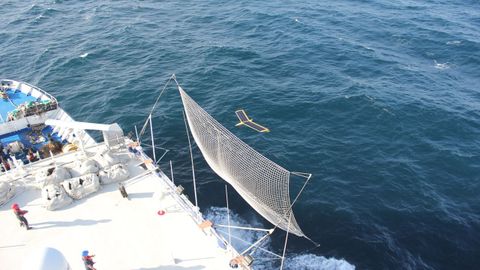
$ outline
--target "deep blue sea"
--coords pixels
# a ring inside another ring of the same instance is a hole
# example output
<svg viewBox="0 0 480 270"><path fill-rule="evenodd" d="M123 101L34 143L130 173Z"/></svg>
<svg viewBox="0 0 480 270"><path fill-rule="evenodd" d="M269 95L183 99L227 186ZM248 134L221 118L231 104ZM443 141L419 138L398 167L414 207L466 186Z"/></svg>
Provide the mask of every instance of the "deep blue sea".
<svg viewBox="0 0 480 270"><path fill-rule="evenodd" d="M104 1L23 1L1 0L0 5L0 77L30 82L55 95L63 108L77 120L105 123L119 122L127 132L142 124L161 89L173 72L186 91L213 116L240 138L269 158L289 170L312 173L313 177L294 209L299 225L311 239L322 245L317 248L306 239L290 236L285 269L480 269L480 2L472 0L373 1L223 1ZM171 83L161 99L153 119L156 144L170 150L159 164L169 174L169 161L173 161L175 181L183 185L193 199L189 152L178 92ZM198 149L193 147L200 209L217 223L225 220L224 183L208 167ZM230 188L230 206L233 213L232 222L270 228L270 224L257 214ZM254 120L270 128L271 133L258 133L245 127L234 127L237 121L234 110L244 108ZM279 267L278 261L259 249L254 255L258 270ZM263 247L281 254L285 234L278 230ZM302 179L292 178L292 198L303 184ZM241 238L254 241L256 234L233 232Z"/></svg>

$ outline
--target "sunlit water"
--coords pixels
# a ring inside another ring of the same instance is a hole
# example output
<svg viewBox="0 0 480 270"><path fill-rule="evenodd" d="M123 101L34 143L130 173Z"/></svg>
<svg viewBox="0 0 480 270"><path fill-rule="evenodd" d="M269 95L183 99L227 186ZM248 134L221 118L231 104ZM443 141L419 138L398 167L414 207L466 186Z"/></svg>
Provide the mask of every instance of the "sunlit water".
<svg viewBox="0 0 480 270"><path fill-rule="evenodd" d="M480 4L476 1L342 1L161 1L4 1L0 3L2 14L0 22L0 77L22 80L37 85L57 97L63 107L77 120L106 123L119 122L127 132L142 125L157 95L171 74L175 73L182 86L205 109L239 137L277 163L292 171L312 172L314 176L295 208L296 217L304 232L313 240L321 244L318 248L304 238L290 237L286 263L288 269L474 269L480 264L480 39ZM171 84L161 99L153 119L157 144L171 150L159 164L169 173L168 161L172 159L176 182L184 185L193 199L187 140L182 116L180 98ZM226 222L224 183L213 174L194 146L200 207L209 217L219 222ZM269 224L259 216L231 189L230 206L234 214L232 222L270 228ZM234 110L244 108L254 120L270 128L271 132L259 134L244 127L237 128ZM281 254L285 234L278 230L262 247ZM278 266L279 261L259 250L255 262L260 270ZM256 233L235 232L243 239L255 241ZM299 191L303 180L293 178L292 193Z"/></svg>

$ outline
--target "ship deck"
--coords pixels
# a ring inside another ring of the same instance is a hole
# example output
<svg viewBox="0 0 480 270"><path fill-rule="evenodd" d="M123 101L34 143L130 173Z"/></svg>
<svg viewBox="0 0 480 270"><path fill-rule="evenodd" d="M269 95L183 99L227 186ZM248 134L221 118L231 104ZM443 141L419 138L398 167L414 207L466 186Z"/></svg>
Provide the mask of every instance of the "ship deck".
<svg viewBox="0 0 480 270"><path fill-rule="evenodd" d="M87 250L96 255L94 259L97 269L135 269L139 270L156 269L230 269L228 264L233 255L223 245L210 229L201 229L192 216L192 208L188 201L175 193L175 187L163 173L157 173L151 165L143 163L141 156L134 156L125 149L120 154L128 158L128 169L131 177L124 183L130 199L123 198L116 184L102 186L101 190L60 210L50 211L44 209L39 189L26 188L6 205L0 207L0 260L2 269L21 269L21 265L29 260L29 256L43 247L52 247L62 252L72 269L85 269L81 257L81 251ZM27 175L18 180L28 184L37 168L52 166L54 162L68 165L78 159L80 152L73 152L39 161L26 166ZM19 203L21 208L30 211L26 216L33 229L28 231L21 227L9 206L14 202ZM93 155L102 144L87 149L87 154ZM160 210L166 211L163 215L158 214Z"/></svg>
<svg viewBox="0 0 480 270"><path fill-rule="evenodd" d="M23 129L6 134L0 135L0 145L4 148L8 147L9 144L15 142L21 142L24 148L22 152L17 153L14 155L17 159L22 160L25 164L29 163L26 157L26 153L28 149L32 149L34 153L35 152L39 151L42 147L48 143L48 138L50 137L57 141L61 142L66 145L67 141L60 138L57 133L53 133L53 128L50 126L44 126L38 131L32 129L31 127Z"/></svg>
<svg viewBox="0 0 480 270"><path fill-rule="evenodd" d="M25 94L25 93L15 89L8 88L6 91L7 95L8 95L8 99L0 98L0 117L1 117L0 121L3 121L1 122L7 121L8 113L14 110L20 105L26 102L35 101L38 99L30 95Z"/></svg>

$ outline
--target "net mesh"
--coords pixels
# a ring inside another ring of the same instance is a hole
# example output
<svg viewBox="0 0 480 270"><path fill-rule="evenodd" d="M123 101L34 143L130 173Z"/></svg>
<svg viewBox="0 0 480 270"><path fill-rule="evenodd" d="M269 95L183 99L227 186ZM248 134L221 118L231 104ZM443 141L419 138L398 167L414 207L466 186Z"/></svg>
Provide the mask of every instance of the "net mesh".
<svg viewBox="0 0 480 270"><path fill-rule="evenodd" d="M182 100L191 132L208 165L222 178L234 187L237 192L260 214L273 224L284 230L290 227L289 231L298 236L304 236L291 211L289 188L290 172L265 157L239 139L205 111L179 87ZM287 218L291 213L290 226Z"/></svg>

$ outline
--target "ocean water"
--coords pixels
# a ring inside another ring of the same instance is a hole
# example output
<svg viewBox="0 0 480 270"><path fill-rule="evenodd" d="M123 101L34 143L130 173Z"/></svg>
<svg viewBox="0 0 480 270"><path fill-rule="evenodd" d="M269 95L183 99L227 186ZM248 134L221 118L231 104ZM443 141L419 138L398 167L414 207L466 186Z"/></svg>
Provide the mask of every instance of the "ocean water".
<svg viewBox="0 0 480 270"><path fill-rule="evenodd" d="M290 236L285 269L479 269L480 263L480 5L478 1L410 0L334 1L224 1L77 1L23 1L1 0L0 5L0 77L22 80L36 85L56 96L64 109L77 120L106 123L119 122L127 132L142 124L161 89L173 72L181 85L205 109L240 138L271 159L289 170L313 173L313 177L294 209L299 224L310 238L321 244L318 248L303 238ZM170 84L154 114L156 144L171 150L159 164L169 173L168 160L173 162L176 183L182 183L193 198L188 146L178 93ZM209 169L195 146L194 152L200 208L208 217L220 223L225 221L224 183ZM271 228L230 188L230 205L235 223ZM253 119L271 129L270 133L260 134L243 127L236 127L234 110L244 108ZM280 266L278 261L260 249L255 254L257 269L268 269ZM278 230L262 247L281 254L285 235ZM258 236L253 233L233 232L240 238L252 241ZM303 180L292 178L292 194L300 189Z"/></svg>

